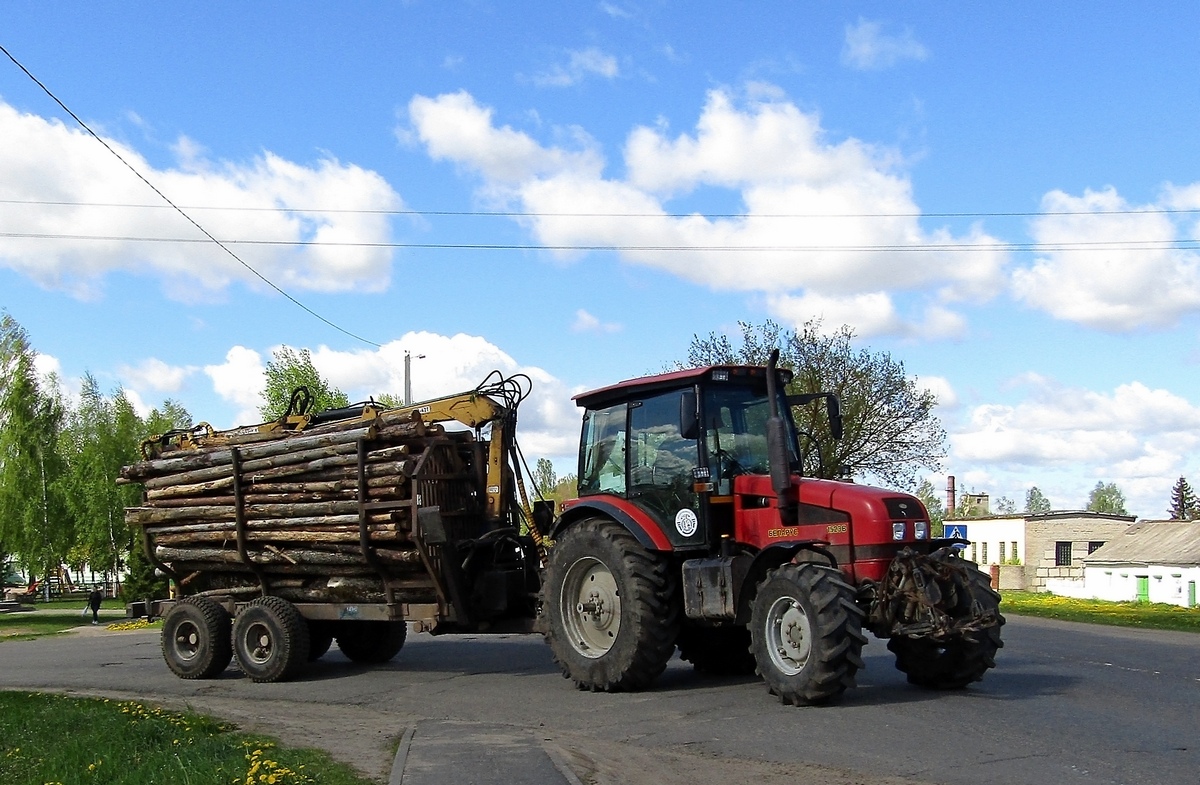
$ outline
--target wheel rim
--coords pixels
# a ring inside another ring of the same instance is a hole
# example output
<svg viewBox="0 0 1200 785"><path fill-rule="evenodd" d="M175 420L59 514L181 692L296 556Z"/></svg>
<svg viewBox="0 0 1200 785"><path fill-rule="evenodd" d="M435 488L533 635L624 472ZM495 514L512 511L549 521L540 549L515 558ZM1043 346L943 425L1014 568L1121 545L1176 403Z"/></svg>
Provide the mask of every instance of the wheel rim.
<svg viewBox="0 0 1200 785"><path fill-rule="evenodd" d="M771 606L766 617L766 631L769 653L773 663L777 669L786 675L793 676L801 672L807 663L811 653L812 639L811 623L807 614L799 601L791 597L779 597Z"/></svg>
<svg viewBox="0 0 1200 785"><path fill-rule="evenodd" d="M273 655L274 647L273 635L269 627L265 623L258 622L247 625L242 639L244 643L243 650L253 664L262 665L270 661Z"/></svg>
<svg viewBox="0 0 1200 785"><path fill-rule="evenodd" d="M191 621L184 621L177 626L173 637L175 652L181 660L190 661L198 655L201 647L201 632L199 627Z"/></svg>
<svg viewBox="0 0 1200 785"><path fill-rule="evenodd" d="M587 658L600 658L612 648L620 629L621 606L618 587L610 570L600 561L591 557L584 557L573 563L567 570L560 597L560 614L564 621L567 634L573 648Z"/></svg>

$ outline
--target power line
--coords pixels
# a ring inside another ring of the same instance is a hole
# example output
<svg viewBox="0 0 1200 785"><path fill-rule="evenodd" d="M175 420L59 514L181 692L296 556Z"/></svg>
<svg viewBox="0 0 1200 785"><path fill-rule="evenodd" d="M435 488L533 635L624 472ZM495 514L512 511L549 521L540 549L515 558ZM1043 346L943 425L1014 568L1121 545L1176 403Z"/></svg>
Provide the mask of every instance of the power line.
<svg viewBox="0 0 1200 785"><path fill-rule="evenodd" d="M813 245L809 246L711 245L544 245L492 243L444 243L234 239L217 241L223 245L370 248L436 250L547 251L678 252L796 252L817 253L852 252L1022 251L1041 252L1146 250L1200 250L1200 240L1109 240L1036 243L970 243L966 242L862 245ZM208 243L205 238L179 238L118 235L79 235L56 233L0 232L0 238L21 239L186 244Z"/></svg>
<svg viewBox="0 0 1200 785"><path fill-rule="evenodd" d="M310 308L255 269L209 232L183 209L177 205L94 131L45 85L34 75L1 44L0 50L27 76L81 127L124 165L139 179L210 241L214 243L233 259L274 290L303 310L327 325L348 336L366 344L379 348L381 345L344 328Z"/></svg>
<svg viewBox="0 0 1200 785"><path fill-rule="evenodd" d="M658 218L679 219L699 216L712 219L808 219L983 218L1038 217L1089 217L1139 215L1200 215L1200 208L1156 208L1150 209L1023 211L847 213L666 213L559 212L463 210L340 208L218 205L190 205L181 208L195 211L274 212L347 214L431 217L573 218ZM140 209L171 209L176 205L24 199L0 199L0 204Z"/></svg>

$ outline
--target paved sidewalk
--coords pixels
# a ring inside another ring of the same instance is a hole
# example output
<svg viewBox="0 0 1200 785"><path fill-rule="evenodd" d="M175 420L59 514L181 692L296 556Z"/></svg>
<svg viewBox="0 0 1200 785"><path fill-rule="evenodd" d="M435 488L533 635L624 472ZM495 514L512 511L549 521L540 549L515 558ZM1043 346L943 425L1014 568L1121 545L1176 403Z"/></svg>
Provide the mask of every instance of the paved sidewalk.
<svg viewBox="0 0 1200 785"><path fill-rule="evenodd" d="M494 724L423 720L405 730L396 755L388 785L511 785L516 782L531 785L583 785L566 765L560 753L535 735L513 727Z"/></svg>

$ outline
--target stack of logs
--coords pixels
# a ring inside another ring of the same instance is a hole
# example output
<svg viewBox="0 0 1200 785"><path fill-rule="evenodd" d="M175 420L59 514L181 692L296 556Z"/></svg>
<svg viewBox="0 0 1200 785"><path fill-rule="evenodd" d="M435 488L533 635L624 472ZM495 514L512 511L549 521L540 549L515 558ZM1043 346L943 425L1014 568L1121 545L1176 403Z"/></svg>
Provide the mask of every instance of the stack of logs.
<svg viewBox="0 0 1200 785"><path fill-rule="evenodd" d="M369 420L355 418L296 432L217 434L193 449L178 450L123 468L117 483L141 483L145 489L143 506L126 509L126 523L144 528L147 546L157 563L166 567L187 594L256 594L266 580L272 594L305 601L378 601L384 596L381 569L389 573L423 571L423 561L410 536L414 517L412 476L428 447L448 441L440 425L426 426L417 415L401 417L387 411ZM364 554L360 538L360 439L365 445L364 475L368 502L405 502L388 509L368 509L365 513L371 553Z"/></svg>

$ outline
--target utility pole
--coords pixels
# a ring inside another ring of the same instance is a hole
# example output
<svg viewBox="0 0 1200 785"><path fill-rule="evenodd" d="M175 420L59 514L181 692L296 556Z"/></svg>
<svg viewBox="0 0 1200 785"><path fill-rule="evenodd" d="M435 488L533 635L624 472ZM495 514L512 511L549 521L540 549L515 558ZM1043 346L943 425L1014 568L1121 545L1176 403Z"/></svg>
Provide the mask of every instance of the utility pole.
<svg viewBox="0 0 1200 785"><path fill-rule="evenodd" d="M404 405L411 405L412 401L411 374L411 362L413 358L410 352L406 350L404 357L404 396L403 401ZM418 354L415 359L421 359L425 358L425 354Z"/></svg>

